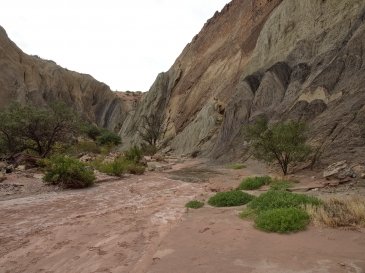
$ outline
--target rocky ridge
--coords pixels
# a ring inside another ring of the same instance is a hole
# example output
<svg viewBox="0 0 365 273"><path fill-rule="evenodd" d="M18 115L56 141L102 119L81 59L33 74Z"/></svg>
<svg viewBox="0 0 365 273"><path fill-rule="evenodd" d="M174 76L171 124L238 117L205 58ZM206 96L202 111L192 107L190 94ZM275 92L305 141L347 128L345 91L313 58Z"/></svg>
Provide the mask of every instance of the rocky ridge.
<svg viewBox="0 0 365 273"><path fill-rule="evenodd" d="M128 111L133 110L136 104L141 97L141 93L121 92L112 92L107 85L96 80L89 75L77 73L61 67L52 61L44 60L36 56L30 56L21 51L8 37L4 29L0 25L0 109L14 101L24 104L29 103L37 105L44 105L57 100L63 101L74 108L77 112L82 113L84 117L100 126L108 128L112 130L119 130L126 116Z"/></svg>

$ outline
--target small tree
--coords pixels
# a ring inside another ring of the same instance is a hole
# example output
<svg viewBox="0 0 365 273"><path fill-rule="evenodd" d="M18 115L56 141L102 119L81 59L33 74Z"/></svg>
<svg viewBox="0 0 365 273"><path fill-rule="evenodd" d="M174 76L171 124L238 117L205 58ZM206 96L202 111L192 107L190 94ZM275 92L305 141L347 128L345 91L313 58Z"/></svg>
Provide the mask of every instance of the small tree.
<svg viewBox="0 0 365 273"><path fill-rule="evenodd" d="M4 151L9 154L30 150L37 153L40 157L46 157L52 150L56 143L67 143L71 141L73 137L79 133L79 119L71 110L62 103L54 103L48 108L42 108L31 106L22 106L19 104L13 104L0 113L0 142Z"/></svg>
<svg viewBox="0 0 365 273"><path fill-rule="evenodd" d="M276 123L269 128L267 119L259 119L256 123L247 127L245 136L250 142L254 156L259 159L269 162L278 161L284 175L288 175L288 168L291 163L304 161L311 152L310 146L306 145L306 138L305 134L307 129L304 123L291 121L285 123L283 122Z"/></svg>
<svg viewBox="0 0 365 273"><path fill-rule="evenodd" d="M162 118L155 114L151 114L150 116L142 116L142 122L141 127L138 131L143 141L147 142L150 146L156 147L157 142L162 133Z"/></svg>

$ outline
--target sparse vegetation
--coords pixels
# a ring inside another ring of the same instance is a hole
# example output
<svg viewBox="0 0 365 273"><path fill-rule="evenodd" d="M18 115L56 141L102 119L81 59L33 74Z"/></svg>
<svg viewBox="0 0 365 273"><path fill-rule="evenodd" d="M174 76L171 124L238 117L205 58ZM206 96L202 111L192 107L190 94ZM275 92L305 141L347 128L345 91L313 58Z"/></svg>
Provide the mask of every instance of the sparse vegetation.
<svg viewBox="0 0 365 273"><path fill-rule="evenodd" d="M306 143L306 127L304 123L291 121L284 123L285 122L280 122L269 127L267 119L259 119L255 124L247 126L245 133L246 137L250 142L254 156L258 159L268 162L276 161L280 166L284 175L288 174L289 164L304 161L311 152L311 148Z"/></svg>
<svg viewBox="0 0 365 273"><path fill-rule="evenodd" d="M254 196L238 190L235 190L227 192L222 192L218 193L212 197L208 200L208 204L212 206L218 207L222 207L239 206L246 204L251 201L254 197Z"/></svg>
<svg viewBox="0 0 365 273"><path fill-rule="evenodd" d="M304 210L296 208L290 207L292 208L280 208L272 209L259 213L255 219L255 223L256 227L265 231L272 232L284 233L293 232L299 231L305 229L309 222L309 216Z"/></svg>
<svg viewBox="0 0 365 273"><path fill-rule="evenodd" d="M229 169L239 170L240 169L246 168L246 166L244 164L240 163L230 163L232 164L228 164L226 167Z"/></svg>
<svg viewBox="0 0 365 273"><path fill-rule="evenodd" d="M356 196L354 197L332 197L324 200L321 206L306 205L305 209L310 216L314 224L322 226L333 227L365 227L365 199L362 197Z"/></svg>
<svg viewBox="0 0 365 273"><path fill-rule="evenodd" d="M46 171L44 179L45 183L52 185L56 185L60 186L64 188L73 188L71 189L83 188L91 186L95 182L95 177L92 170L87 167L87 166L76 159L66 156L55 156L45 162L45 167Z"/></svg>
<svg viewBox="0 0 365 273"><path fill-rule="evenodd" d="M243 180L239 186L238 189L241 190L253 190L258 189L265 185L269 184L273 181L272 180L270 176L262 176L260 177L249 177Z"/></svg>
<svg viewBox="0 0 365 273"><path fill-rule="evenodd" d="M203 202L196 200L191 200L193 201L188 201L190 202L186 203L185 207L194 209L198 209L203 207L204 206L204 202Z"/></svg>

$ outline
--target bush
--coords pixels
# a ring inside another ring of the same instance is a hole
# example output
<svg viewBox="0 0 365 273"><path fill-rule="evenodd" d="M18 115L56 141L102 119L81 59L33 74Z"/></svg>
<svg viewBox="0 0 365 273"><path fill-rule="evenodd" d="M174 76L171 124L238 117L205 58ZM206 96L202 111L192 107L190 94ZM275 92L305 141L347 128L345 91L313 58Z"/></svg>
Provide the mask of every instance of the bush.
<svg viewBox="0 0 365 273"><path fill-rule="evenodd" d="M258 197L253 200L248 206L253 209L257 210L259 212L266 210L274 209L279 208L299 208L304 205L308 204L315 205L319 205L322 203L318 198L300 194L296 194L288 192L282 191L269 191L262 194Z"/></svg>
<svg viewBox="0 0 365 273"><path fill-rule="evenodd" d="M300 209L296 208L279 208L275 209L272 209L262 212L256 217L255 221L256 227L265 231L274 232L284 233L293 232L304 230L309 223L309 215L304 211Z"/></svg>
<svg viewBox="0 0 365 273"><path fill-rule="evenodd" d="M98 127L95 125L89 124L85 124L82 128L82 132L91 139L95 141L102 133L102 129Z"/></svg>
<svg viewBox="0 0 365 273"><path fill-rule="evenodd" d="M103 173L105 173L109 175L117 176L121 177L124 173L127 173L139 175L143 174L145 171L145 167L138 164L134 162L128 160L123 157L119 157L114 160L115 161L109 162L104 162L103 163L101 159L94 160L91 164L94 168Z"/></svg>
<svg viewBox="0 0 365 273"><path fill-rule="evenodd" d="M45 162L46 167L46 173L44 179L45 183L52 185L58 185L64 188L73 188L73 189L89 187L93 184L96 178L92 170L88 169L88 167L76 159L70 157L64 156L56 156Z"/></svg>
<svg viewBox="0 0 365 273"><path fill-rule="evenodd" d="M100 154L101 152L101 148L93 141L80 141L71 148L77 153L89 153Z"/></svg>
<svg viewBox="0 0 365 273"><path fill-rule="evenodd" d="M140 175L144 174L145 170L145 167L137 164L133 162L128 165L127 166L126 171L131 174Z"/></svg>
<svg viewBox="0 0 365 273"><path fill-rule="evenodd" d="M240 186L237 188L240 190L253 190L261 188L264 184L265 185L269 184L272 180L270 176L263 176L261 177L250 177L241 182Z"/></svg>
<svg viewBox="0 0 365 273"><path fill-rule="evenodd" d="M291 163L304 161L311 152L310 146L306 145L306 133L307 129L304 123L290 121L286 123L280 122L269 127L268 125L268 121L264 119L260 119L254 124L247 127L245 133L246 137L250 142L254 154L256 158L269 162L276 161L280 166L285 176L288 172L288 168Z"/></svg>
<svg viewBox="0 0 365 273"><path fill-rule="evenodd" d="M111 145L115 146L121 144L121 139L119 135L113 132L112 132L105 129L101 132L100 136L97 137L97 143L100 145Z"/></svg>
<svg viewBox="0 0 365 273"><path fill-rule="evenodd" d="M292 181L284 180L274 180L270 185L270 190L281 191L285 191L293 186L294 183Z"/></svg>
<svg viewBox="0 0 365 273"><path fill-rule="evenodd" d="M125 152L124 153L124 157L128 160L132 162L138 163L141 159L142 159L143 155L142 149L135 145Z"/></svg>
<svg viewBox="0 0 365 273"><path fill-rule="evenodd" d="M196 200L191 200L193 201L188 201L190 202L186 203L185 207L194 209L198 209L204 206L204 202L203 202Z"/></svg>
<svg viewBox="0 0 365 273"><path fill-rule="evenodd" d="M235 190L227 192L222 192L218 193L212 197L208 200L208 204L209 204L216 207L223 207L238 206L243 205L249 202L254 198L253 196L238 190Z"/></svg>
<svg viewBox="0 0 365 273"><path fill-rule="evenodd" d="M127 167L129 163L122 158L117 158L113 161L109 162L104 162L99 158L91 163L92 166L99 171L106 174L116 176L122 176L126 171Z"/></svg>

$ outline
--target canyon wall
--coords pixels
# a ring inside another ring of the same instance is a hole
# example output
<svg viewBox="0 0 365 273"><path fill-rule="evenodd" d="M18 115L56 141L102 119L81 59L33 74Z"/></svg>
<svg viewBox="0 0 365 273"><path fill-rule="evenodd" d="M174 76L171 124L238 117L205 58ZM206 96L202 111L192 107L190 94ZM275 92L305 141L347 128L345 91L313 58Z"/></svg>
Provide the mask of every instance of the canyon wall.
<svg viewBox="0 0 365 273"><path fill-rule="evenodd" d="M364 57L365 33L365 1L361 0L233 0L221 12L217 12L187 46L168 71L159 75L150 90L143 98L135 111L130 113L120 132L127 144L139 142L137 131L141 123L141 117L153 113L164 117L164 133L160 141L168 146L164 150L179 154L197 153L216 159L231 159L243 156L247 148L242 133L245 124L262 115L268 117L271 122L292 119L308 122L309 128L309 141L315 149L317 163L327 164L342 159L353 161L365 161L365 127L364 123L365 111L365 70Z"/></svg>

